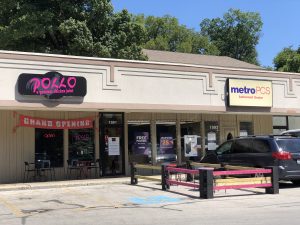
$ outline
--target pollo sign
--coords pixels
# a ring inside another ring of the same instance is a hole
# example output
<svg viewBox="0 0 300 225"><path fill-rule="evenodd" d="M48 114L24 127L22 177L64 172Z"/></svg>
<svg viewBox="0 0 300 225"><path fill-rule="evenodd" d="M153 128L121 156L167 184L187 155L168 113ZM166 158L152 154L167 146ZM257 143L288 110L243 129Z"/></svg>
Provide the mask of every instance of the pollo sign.
<svg viewBox="0 0 300 225"><path fill-rule="evenodd" d="M72 76L63 76L62 74L52 71L54 72L49 72L43 75L35 74L29 74L25 73L21 74L18 78L18 92L22 95L26 95L43 96L49 99L57 99L61 98L65 96L73 96L84 97L86 94L86 80L84 77Z"/></svg>
<svg viewBox="0 0 300 225"><path fill-rule="evenodd" d="M254 80L232 79L228 79L228 105L231 106L243 106L266 107L272 107L272 101L273 97L272 90L272 85L271 81Z"/></svg>

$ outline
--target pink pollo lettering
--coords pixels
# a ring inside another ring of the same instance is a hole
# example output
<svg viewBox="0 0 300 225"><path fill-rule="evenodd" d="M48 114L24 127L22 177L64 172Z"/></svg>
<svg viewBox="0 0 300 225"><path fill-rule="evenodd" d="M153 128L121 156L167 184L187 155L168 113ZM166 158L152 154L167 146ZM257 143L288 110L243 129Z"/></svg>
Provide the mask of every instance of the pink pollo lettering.
<svg viewBox="0 0 300 225"><path fill-rule="evenodd" d="M43 77L45 78L33 78L28 82L33 83L33 92L35 92L38 90L49 90L68 89L73 89L76 85L76 77L63 77L59 78L55 77L51 79L47 77Z"/></svg>

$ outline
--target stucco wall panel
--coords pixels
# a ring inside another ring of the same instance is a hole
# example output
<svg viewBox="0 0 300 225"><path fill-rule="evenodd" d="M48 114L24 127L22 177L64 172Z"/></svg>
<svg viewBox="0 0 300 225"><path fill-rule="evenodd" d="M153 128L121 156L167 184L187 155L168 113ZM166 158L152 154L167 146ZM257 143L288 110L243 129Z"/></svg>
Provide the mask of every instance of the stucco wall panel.
<svg viewBox="0 0 300 225"><path fill-rule="evenodd" d="M20 96L17 91L17 80L19 75L23 73L44 74L50 71L55 71L59 72L64 75L69 76L81 76L87 78L87 94L82 101L87 102L98 102L99 97L101 97L100 93L104 89L110 84L109 78L110 74L110 67L106 66L93 66L73 64L55 63L43 62L35 63L28 61L23 61L1 60L0 58L0 66L1 72L0 81L0 100L14 100L28 102L42 102L47 100L42 97L38 97ZM68 99L61 99L60 102L68 102L70 98Z"/></svg>
<svg viewBox="0 0 300 225"><path fill-rule="evenodd" d="M0 59L0 66L1 72L0 81L0 99L2 102L1 106L5 108L5 101L15 101L19 104L35 103L35 108L50 110L55 106L63 108L64 103L66 108L78 108L90 110L101 109L101 104L127 104L149 106L153 105L155 107L168 105L175 109L182 109L187 108L187 111L200 110L202 105L206 110L209 105L212 111L226 111L225 104L226 97L225 82L227 78L272 80L273 88L273 108L269 111L279 113L286 113L291 110L297 114L300 110L300 78L294 74L281 74L277 72L267 71L257 71L233 70L221 70L205 68L195 67L187 67L156 65L149 63L142 69L142 64L138 63L99 61L91 61L75 59L80 63L71 63L71 59L59 62L51 62L51 56L48 61L33 61L27 60L25 56L23 60L4 59ZM56 103L50 102L42 97L29 98L28 96L19 96L16 90L16 85L19 74L24 73L31 73L42 74L54 70L66 75L84 76L87 80L87 94L83 99L67 98L62 98ZM266 111L258 108L253 111L266 113ZM118 64L127 64L131 67L118 66ZM228 111L243 111L238 109L231 109ZM169 69L154 69L159 67ZM160 111L161 107L153 109Z"/></svg>
<svg viewBox="0 0 300 225"><path fill-rule="evenodd" d="M194 105L210 105L210 95L203 95L203 88L202 90L203 82L200 80L192 80L174 79L172 80L168 78L131 77L130 77L126 77L126 83L122 89L125 93L116 100L129 103L166 104Z"/></svg>
<svg viewBox="0 0 300 225"><path fill-rule="evenodd" d="M294 107L296 103L300 100L298 98L294 97L290 98L286 98L285 94L283 93L286 93L286 89L287 87L284 83L280 83L276 82L277 83L273 83L273 108L285 108Z"/></svg>

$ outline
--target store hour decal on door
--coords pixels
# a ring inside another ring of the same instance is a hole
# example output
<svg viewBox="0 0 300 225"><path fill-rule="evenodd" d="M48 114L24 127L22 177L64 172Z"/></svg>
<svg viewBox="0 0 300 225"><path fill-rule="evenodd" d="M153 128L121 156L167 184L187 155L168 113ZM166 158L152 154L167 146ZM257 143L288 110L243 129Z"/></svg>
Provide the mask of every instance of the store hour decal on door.
<svg viewBox="0 0 300 225"><path fill-rule="evenodd" d="M110 156L115 155L120 155L120 142L119 137L108 137L108 151Z"/></svg>

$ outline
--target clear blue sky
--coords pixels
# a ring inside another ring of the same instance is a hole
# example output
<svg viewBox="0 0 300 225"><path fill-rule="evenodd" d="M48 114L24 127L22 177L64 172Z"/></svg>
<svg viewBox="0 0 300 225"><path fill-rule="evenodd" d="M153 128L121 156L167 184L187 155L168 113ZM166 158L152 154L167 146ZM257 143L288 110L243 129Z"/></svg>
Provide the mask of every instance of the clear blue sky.
<svg viewBox="0 0 300 225"><path fill-rule="evenodd" d="M139 14L143 13L147 16L151 15L156 16L163 16L167 14L178 18L180 23L199 31L199 23L205 18L213 18L220 17L231 8L239 9L245 11L259 12L263 22L263 29L262 29L260 41L257 47L259 63L264 66L273 66L273 58L285 47L291 46L296 49L300 44L300 29L299 25L300 19L300 0L112 0L115 11L119 11L126 8L131 14Z"/></svg>

